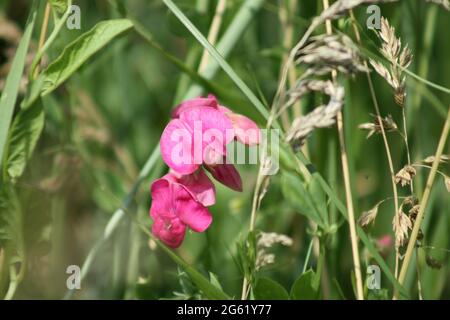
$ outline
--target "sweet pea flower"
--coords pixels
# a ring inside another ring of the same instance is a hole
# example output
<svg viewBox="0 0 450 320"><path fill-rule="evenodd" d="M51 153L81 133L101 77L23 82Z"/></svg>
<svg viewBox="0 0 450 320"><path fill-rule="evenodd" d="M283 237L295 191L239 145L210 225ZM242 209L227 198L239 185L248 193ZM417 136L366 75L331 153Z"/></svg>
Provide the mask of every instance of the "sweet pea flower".
<svg viewBox="0 0 450 320"><path fill-rule="evenodd" d="M260 141L260 132L258 126L250 119L242 115L234 113L226 107L220 106L213 94L206 97L200 97L184 101L173 110L171 121L164 131L161 140L161 149L164 160L169 167L183 174L187 174L197 169L199 165L203 163L205 167L213 176L218 181L236 191L242 191L242 181L240 175L233 165L226 162L226 145L234 139L247 145L257 145ZM195 144L196 139L202 140L202 157L197 156ZM211 142L206 134L211 130L216 130L215 139ZM196 121L202 123L201 130L195 130Z"/></svg>
<svg viewBox="0 0 450 320"><path fill-rule="evenodd" d="M170 247L177 248L183 241L187 227L196 232L203 232L208 228L212 221L212 217L206 206L215 203L215 191L214 186L201 168L199 171L188 177L171 172L159 179L153 182L151 188L152 204L150 210L150 215L154 221L152 228L152 233Z"/></svg>
<svg viewBox="0 0 450 320"><path fill-rule="evenodd" d="M219 105L215 96L210 94L207 98L201 97L188 100L183 102L172 111L172 118L176 119L180 117L181 113L200 107L209 107L220 111L231 121L234 131L234 137L237 141L250 146L259 144L261 138L259 129L255 122L244 116L233 112L229 108Z"/></svg>
<svg viewBox="0 0 450 320"><path fill-rule="evenodd" d="M164 130L160 142L160 147L163 160L173 170L181 174L190 174L197 170L201 164L206 163L213 164L219 162L226 153L226 146L234 138L228 133L232 132L232 123L223 113L216 109L205 106L199 106L180 113L179 117L171 120Z"/></svg>
<svg viewBox="0 0 450 320"><path fill-rule="evenodd" d="M227 163L226 153L228 144L235 140L247 145L257 145L260 141L260 131L256 124L247 117L235 113L226 107L220 106L214 96L200 97L185 101L175 108L172 114L172 119L163 131L160 142L161 155L164 161L171 169L168 174L153 182L151 188L152 204L150 210L150 215L153 220L152 233L170 247L175 248L179 247L184 239L187 227L196 232L204 232L212 222L212 217L207 207L215 203L215 187L206 174L203 168L209 171L216 180L236 191L242 191L242 180L236 168L231 164Z"/></svg>

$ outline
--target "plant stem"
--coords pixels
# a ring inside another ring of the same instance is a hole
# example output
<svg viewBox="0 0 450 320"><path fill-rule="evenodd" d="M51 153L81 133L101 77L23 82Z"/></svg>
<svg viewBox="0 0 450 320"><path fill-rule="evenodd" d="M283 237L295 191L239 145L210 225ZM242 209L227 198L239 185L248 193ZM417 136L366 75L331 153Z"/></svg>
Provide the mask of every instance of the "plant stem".
<svg viewBox="0 0 450 320"><path fill-rule="evenodd" d="M360 261L358 246L358 238L356 232L355 216L354 211L349 169L348 157L345 140L342 111L340 110L337 115L337 124L338 132L341 154L341 158L343 174L347 208L348 212L348 220L349 226L353 260L355 277L356 282L357 296L357 300L363 300L364 298L362 279ZM331 21L326 19L326 28L327 34L332 35L332 30ZM337 74L336 70L332 70L333 83L337 81ZM325 11L329 6L329 0L323 0L323 5Z"/></svg>
<svg viewBox="0 0 450 320"><path fill-rule="evenodd" d="M41 29L38 47L39 52L42 48L44 44L47 32L49 19L50 14L51 10L51 6L49 2L47 2L45 9L44 17ZM38 75L39 71L39 65L37 65L33 76L34 76L35 79Z"/></svg>
<svg viewBox="0 0 450 320"><path fill-rule="evenodd" d="M427 204L430 196L433 183L436 175L440 160L441 156L443 152L449 131L450 127L450 105L447 116L447 118L442 131L431 170L429 174L424 192L422 198L420 202L420 206L418 214L412 231L409 239L407 249L398 280L401 285L404 283L408 269L412 256L424 215ZM394 297L398 299L398 293L396 290Z"/></svg>
<svg viewBox="0 0 450 320"><path fill-rule="evenodd" d="M217 44L216 49L224 59L226 58L234 47L258 10L263 4L264 0L247 0L242 5L225 32ZM209 60L208 64L204 69L201 75L206 79L212 79L217 73L221 66L216 59L212 60ZM192 85L184 98L187 99L198 96L202 93L203 89L200 85Z"/></svg>
<svg viewBox="0 0 450 320"><path fill-rule="evenodd" d="M398 210L399 206L397 186L395 182L395 172L391 153L386 133L383 126L380 126L381 132L386 153L387 157L390 174L394 200L394 217L398 214ZM369 71L366 71L367 81L368 81L369 89L377 117L378 123L382 123L382 119L380 111L378 102L376 96L374 87ZM352 22L353 27L356 38L359 44L361 44L361 39L359 31L356 25L356 20L354 14L352 10L350 10L350 15ZM398 267L399 255L398 248L396 248L396 259L395 272L394 272L396 279L398 274ZM364 67L368 70L368 65L366 60L364 60Z"/></svg>
<svg viewBox="0 0 450 320"><path fill-rule="evenodd" d="M67 19L71 10L67 9L66 11L61 18L57 21L53 30L49 37L45 42L41 48L37 52L32 62L30 76L34 76L35 75L35 71L38 66L41 59L44 54L49 48L59 33ZM72 4L72 0L68 0L68 7L69 9L70 8Z"/></svg>
<svg viewBox="0 0 450 320"><path fill-rule="evenodd" d="M208 40L211 44L215 44L216 42L222 21L223 14L225 10L226 6L226 0L219 0L219 1L216 8L215 14L212 21L208 35ZM203 71L206 66L207 66L209 57L210 57L207 51L208 50L204 50L199 66L198 71L199 69L199 73Z"/></svg>

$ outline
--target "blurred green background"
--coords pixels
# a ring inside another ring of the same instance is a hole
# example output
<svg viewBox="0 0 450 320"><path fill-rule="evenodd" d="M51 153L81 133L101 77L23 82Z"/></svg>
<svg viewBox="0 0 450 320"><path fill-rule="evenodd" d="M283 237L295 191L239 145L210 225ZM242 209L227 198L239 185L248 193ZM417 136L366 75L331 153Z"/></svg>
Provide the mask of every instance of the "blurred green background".
<svg viewBox="0 0 450 320"><path fill-rule="evenodd" d="M192 71L197 69L203 48L161 1L128 0L124 1L78 0L73 3L81 7L81 30L63 29L44 61L54 60L66 45L100 21L129 15L141 23L152 40L148 42L135 32L127 32L97 54L56 91L43 99L46 116L45 128L24 175L16 184L17 195L23 215L23 233L27 266L25 278L19 286L15 298L60 299L66 294L67 265L83 265L89 252L102 236L107 223L129 192L142 167L155 147L174 107L196 81L172 61L176 58ZM181 269L143 233L133 220L145 222L149 230L150 183L168 170L159 159L127 207L125 216L109 240L98 247L89 271L73 298L125 299L198 298L198 291ZM242 273L237 262L237 242L243 240L248 230L257 166L241 165L239 169L244 180L244 192L236 193L217 184L217 202L211 209L214 219L212 226L203 234L189 233L177 253L206 275L212 271L229 296L240 297ZM345 81L346 93L344 117L356 213L361 213L392 194L389 173L382 139L378 134L366 140L366 133L357 128L360 123L372 121L373 107L364 73ZM396 28L397 34L412 51L414 58L409 70L428 80L446 87L450 87L450 40L450 12L441 7L417 0L402 0L397 3L382 5L381 12ZM285 1L266 0L261 6L232 49L227 61L258 96L270 105L278 84L282 57L290 49L282 46L286 30L280 23L279 12ZM288 289L301 273L312 235L310 223L284 198L279 176L273 176L258 215L257 230L288 235L294 240L291 247L274 246L275 263L258 271L260 275L272 278ZM449 264L450 230L450 201L442 177L437 176L424 224L425 244L438 249L425 249L419 263L423 295L425 299L450 298ZM408 130L413 161L417 162L434 153L450 101L450 96L407 77ZM338 229L326 242L326 261L321 284L322 297L330 299L354 298L351 279L352 261L347 223L330 207ZM309 159L344 200L337 135L335 127L316 131L308 141ZM263 127L266 123L225 73L219 70L211 82L201 83L204 95L213 91L224 105L255 120ZM12 44L1 32L8 22L22 32L32 1L20 0L1 0L0 7L0 82L6 77ZM206 36L218 1L214 0L174 1ZM313 17L322 11L321 1L299 0L291 18L295 40L300 38ZM372 73L382 115L391 114L397 123L401 124L401 110L393 101L391 89L381 77ZM392 234L392 200L381 205L376 224L367 231L373 239ZM407 162L402 138L393 132L389 138L397 172ZM379 43L374 33L365 29L366 7L362 6L354 12L366 35L363 46L374 52ZM228 0L219 34L220 39L245 1ZM36 48L46 1L41 1L32 45ZM418 196L423 192L428 169L419 169L415 184ZM303 100L302 107L305 113L322 101L319 95ZM342 19L334 26L353 37L350 21ZM415 274L410 274L407 283L413 298L417 297ZM425 262L425 254L442 263L441 269L430 268ZM361 245L363 271L371 261ZM394 253L392 248L384 255L393 269ZM382 275L382 287L391 290L391 285ZM313 267L318 263L314 253L309 264ZM440 170L448 175L450 171L445 164ZM401 195L407 195L406 188L399 188ZM448 143L444 153L450 153Z"/></svg>

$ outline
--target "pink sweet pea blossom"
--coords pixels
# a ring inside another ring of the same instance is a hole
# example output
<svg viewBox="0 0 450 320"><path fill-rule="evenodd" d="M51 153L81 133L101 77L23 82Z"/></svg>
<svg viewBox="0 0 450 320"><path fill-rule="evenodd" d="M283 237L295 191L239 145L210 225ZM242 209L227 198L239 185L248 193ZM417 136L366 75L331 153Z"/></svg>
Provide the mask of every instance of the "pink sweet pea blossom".
<svg viewBox="0 0 450 320"><path fill-rule="evenodd" d="M232 129L232 123L223 113L216 109L208 107L201 106L194 108L190 108L179 115L179 118L171 120L163 132L160 143L162 158L169 167L179 173L184 174L189 174L197 170L202 163L217 163L226 153L226 145L234 138L228 134Z"/></svg>
<svg viewBox="0 0 450 320"><path fill-rule="evenodd" d="M246 117L235 113L226 107L220 106L214 96L210 95L206 98L201 97L185 101L178 106L172 113L173 118L168 124L162 134L160 144L161 154L164 161L171 169L167 175L153 182L151 188L152 204L150 210L150 214L153 220L152 233L170 247L175 248L181 245L188 227L196 232L204 232L212 222L212 216L206 207L215 204L215 187L204 171L203 167L207 169L216 180L236 191L242 191L242 181L239 173L234 166L226 161L226 146L234 140L238 141L247 145L257 145L260 141L260 130L253 121Z"/></svg>
<svg viewBox="0 0 450 320"><path fill-rule="evenodd" d="M247 145L257 145L260 141L260 132L258 127L255 122L244 116L233 112L228 107L220 106L215 96L210 94L207 98L201 97L196 98L185 101L176 107L172 112L172 118L176 119L179 118L182 113L200 107L208 107L216 109L220 111L229 118L232 123L234 131L233 137L240 142Z"/></svg>
<svg viewBox="0 0 450 320"><path fill-rule="evenodd" d="M181 244L184 238L186 226L197 232L203 232L208 228L212 221L212 217L209 211L204 204L210 204L214 203L214 187L208 177L202 172L196 177L184 178L171 173L153 182L151 187L152 203L150 210L150 214L154 221L152 228L153 234L169 246L175 248ZM179 182L187 179L194 179L189 181L187 187ZM197 185L192 184L193 181L197 181Z"/></svg>
<svg viewBox="0 0 450 320"><path fill-rule="evenodd" d="M236 191L242 191L242 181L240 175L232 164L226 163L226 145L234 139L247 145L257 145L260 141L260 132L258 126L250 119L242 115L234 113L226 107L220 105L212 94L206 98L200 97L183 102L173 110L172 115L173 119L166 128L161 139L161 148L164 160L169 167L183 174L187 174L197 169L202 162L216 180ZM203 157L196 157L195 142L201 135L206 141L202 141L202 151ZM213 139L212 145L207 138L207 131L217 129L218 136L222 135L223 139ZM195 121L206 121L202 123L202 130L194 130ZM179 154L183 150L183 157Z"/></svg>

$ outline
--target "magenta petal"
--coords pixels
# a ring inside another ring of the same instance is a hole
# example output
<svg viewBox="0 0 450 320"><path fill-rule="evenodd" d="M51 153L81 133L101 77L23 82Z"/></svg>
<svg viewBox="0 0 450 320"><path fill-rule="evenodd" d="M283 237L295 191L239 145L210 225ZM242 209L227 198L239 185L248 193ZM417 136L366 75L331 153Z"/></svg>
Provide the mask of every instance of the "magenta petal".
<svg viewBox="0 0 450 320"><path fill-rule="evenodd" d="M182 174L189 174L193 172L198 168L201 161L195 161L193 151L193 138L190 130L183 122L178 119L172 119L163 131L160 142L160 147L162 158L167 165L174 170Z"/></svg>
<svg viewBox="0 0 450 320"><path fill-rule="evenodd" d="M158 216L154 220L152 227L152 233L167 245L173 248L176 248L180 246L183 240L185 235L186 227L179 218L167 218Z"/></svg>
<svg viewBox="0 0 450 320"><path fill-rule="evenodd" d="M212 216L206 207L199 202L195 201L190 193L179 184L176 191L176 199L175 203L176 209L177 214L181 221L188 226L194 231L199 232L203 232L208 228L212 221Z"/></svg>
<svg viewBox="0 0 450 320"><path fill-rule="evenodd" d="M216 98L212 95L210 95L206 98L202 97L198 97L193 99L187 100L183 102L175 108L172 112L172 118L178 118L182 112L190 110L193 108L200 107L206 107L217 108L217 102Z"/></svg>
<svg viewBox="0 0 450 320"><path fill-rule="evenodd" d="M207 107L199 107L182 113L180 116L180 120L191 130L193 137L193 141L194 159L198 159L200 155L202 160L209 160L211 155L214 154L213 160L218 155L226 155L226 145L232 141L234 137L233 127L231 122L227 116L221 112L219 110ZM198 155L198 151L203 154ZM184 173L177 170L177 172Z"/></svg>
<svg viewBox="0 0 450 320"><path fill-rule="evenodd" d="M184 186L191 194L194 198L205 206L212 206L215 202L215 187L213 183L208 176L207 176L202 168L200 168L193 173L189 175L179 175L176 179L176 181Z"/></svg>
<svg viewBox="0 0 450 320"><path fill-rule="evenodd" d="M240 142L247 145L256 145L260 143L261 136L260 130L255 122L244 116L238 114L232 113L228 115L233 124L236 139Z"/></svg>
<svg viewBox="0 0 450 320"><path fill-rule="evenodd" d="M152 202L150 210L150 214L153 219L155 219L160 216L164 216L170 218L175 217L175 211L171 207L172 198L172 194L169 181L167 181L164 177L157 180L152 183L151 190Z"/></svg>
<svg viewBox="0 0 450 320"><path fill-rule="evenodd" d="M242 190L242 180L239 173L236 169L233 164L227 164L224 160L224 164L210 165L205 166L208 171L212 174L215 179L231 189L241 192Z"/></svg>

